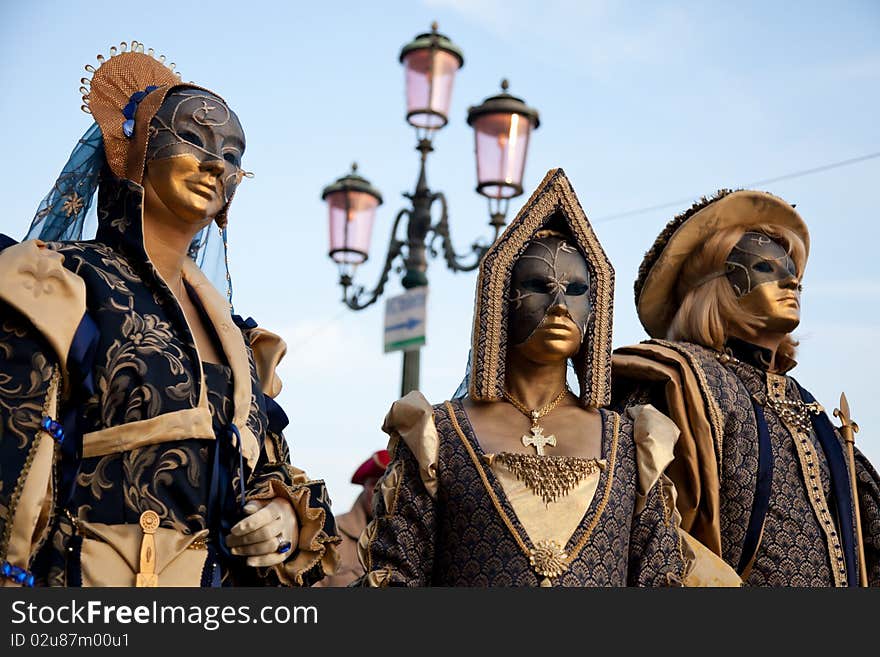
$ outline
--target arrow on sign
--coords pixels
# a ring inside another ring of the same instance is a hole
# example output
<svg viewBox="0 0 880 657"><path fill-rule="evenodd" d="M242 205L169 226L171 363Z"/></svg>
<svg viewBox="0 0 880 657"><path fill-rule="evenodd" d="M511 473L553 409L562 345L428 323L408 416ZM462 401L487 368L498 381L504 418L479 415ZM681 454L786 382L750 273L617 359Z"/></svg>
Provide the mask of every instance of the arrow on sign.
<svg viewBox="0 0 880 657"><path fill-rule="evenodd" d="M390 326L385 327L385 332L388 332L403 329L412 330L416 327L422 323L422 321L414 318L410 318L410 319L404 322Z"/></svg>

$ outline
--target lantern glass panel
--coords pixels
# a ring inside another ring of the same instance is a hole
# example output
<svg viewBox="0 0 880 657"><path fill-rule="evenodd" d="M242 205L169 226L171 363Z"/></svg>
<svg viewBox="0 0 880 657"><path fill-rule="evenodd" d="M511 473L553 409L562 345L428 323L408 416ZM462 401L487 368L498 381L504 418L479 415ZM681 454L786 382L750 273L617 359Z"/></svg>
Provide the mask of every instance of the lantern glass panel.
<svg viewBox="0 0 880 657"><path fill-rule="evenodd" d="M404 58L407 104L407 121L416 128L431 129L438 129L446 124L449 112L455 74L459 67L459 60L452 54L441 49L422 48L409 52Z"/></svg>
<svg viewBox="0 0 880 657"><path fill-rule="evenodd" d="M363 192L350 190L333 192L326 197L329 210L330 257L336 262L342 264L361 264L368 258L372 231L378 200L370 194Z"/></svg>
<svg viewBox="0 0 880 657"><path fill-rule="evenodd" d="M500 112L482 115L474 121L478 187L480 193L490 198L510 198L520 194L531 125L529 118L521 114Z"/></svg>

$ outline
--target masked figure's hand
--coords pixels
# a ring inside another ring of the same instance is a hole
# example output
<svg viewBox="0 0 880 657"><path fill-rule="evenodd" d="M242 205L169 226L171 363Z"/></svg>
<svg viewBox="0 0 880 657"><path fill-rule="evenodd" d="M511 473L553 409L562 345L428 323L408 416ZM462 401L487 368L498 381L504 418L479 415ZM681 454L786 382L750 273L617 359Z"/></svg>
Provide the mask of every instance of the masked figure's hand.
<svg viewBox="0 0 880 657"><path fill-rule="evenodd" d="M248 516L233 526L226 540L227 545L231 550L232 554L247 557L246 564L253 567L267 567L282 563L294 550L298 541L299 525L293 506L285 499L278 497L269 500L252 500L245 505L244 509Z"/></svg>

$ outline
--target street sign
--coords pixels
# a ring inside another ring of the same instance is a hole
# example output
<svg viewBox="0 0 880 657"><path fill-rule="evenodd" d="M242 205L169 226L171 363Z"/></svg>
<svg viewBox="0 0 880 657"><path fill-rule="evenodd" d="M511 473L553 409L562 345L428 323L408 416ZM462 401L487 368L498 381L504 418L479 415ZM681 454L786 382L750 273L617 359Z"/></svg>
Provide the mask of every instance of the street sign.
<svg viewBox="0 0 880 657"><path fill-rule="evenodd" d="M427 287L416 287L408 290L404 293L386 300L384 329L384 349L386 353L399 350L415 350L426 344L426 311Z"/></svg>

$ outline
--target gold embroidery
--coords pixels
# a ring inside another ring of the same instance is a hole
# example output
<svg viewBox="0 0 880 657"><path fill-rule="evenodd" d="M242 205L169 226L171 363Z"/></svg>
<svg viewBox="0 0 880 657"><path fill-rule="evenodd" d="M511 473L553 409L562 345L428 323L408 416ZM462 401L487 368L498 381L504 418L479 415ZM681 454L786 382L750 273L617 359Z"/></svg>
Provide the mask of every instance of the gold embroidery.
<svg viewBox="0 0 880 657"><path fill-rule="evenodd" d="M830 559L831 572L836 586L843 587L847 585L845 560L841 545L821 483L820 471L816 457L815 448L810 440L812 425L808 413L821 413L821 406L817 404L806 404L799 400L790 400L786 398L787 386L787 377L780 375L766 372L768 405L777 413L780 420L791 434L801 466L801 471L807 494L819 524L825 535Z"/></svg>
<svg viewBox="0 0 880 657"><path fill-rule="evenodd" d="M568 554L564 550L557 542L551 539L547 539L537 543L536 547L531 550L530 559L530 563L537 573L544 576L540 584L543 588L551 586L551 578L557 577L563 573L567 567L566 559L568 558Z"/></svg>
<svg viewBox="0 0 880 657"><path fill-rule="evenodd" d="M84 199L75 192L72 192L70 195L66 196L62 208L68 218L80 212L84 205Z"/></svg>
<svg viewBox="0 0 880 657"><path fill-rule="evenodd" d="M531 562L533 550L527 546L502 506L473 448L463 432L451 403L446 400L445 407L456 434L466 449L497 512L520 549ZM612 443L608 463L605 486L602 497L590 522L579 541L563 560L564 566L562 573L579 554L586 544L602 516L609 501L614 480L620 419L618 413L610 412L614 422L613 426ZM550 582L541 581L541 586L549 586Z"/></svg>
<svg viewBox="0 0 880 657"><path fill-rule="evenodd" d="M597 460L566 456L540 456L532 454L521 454L504 452L485 459L490 463L498 461L547 505L566 495L583 480L603 468L604 463Z"/></svg>

